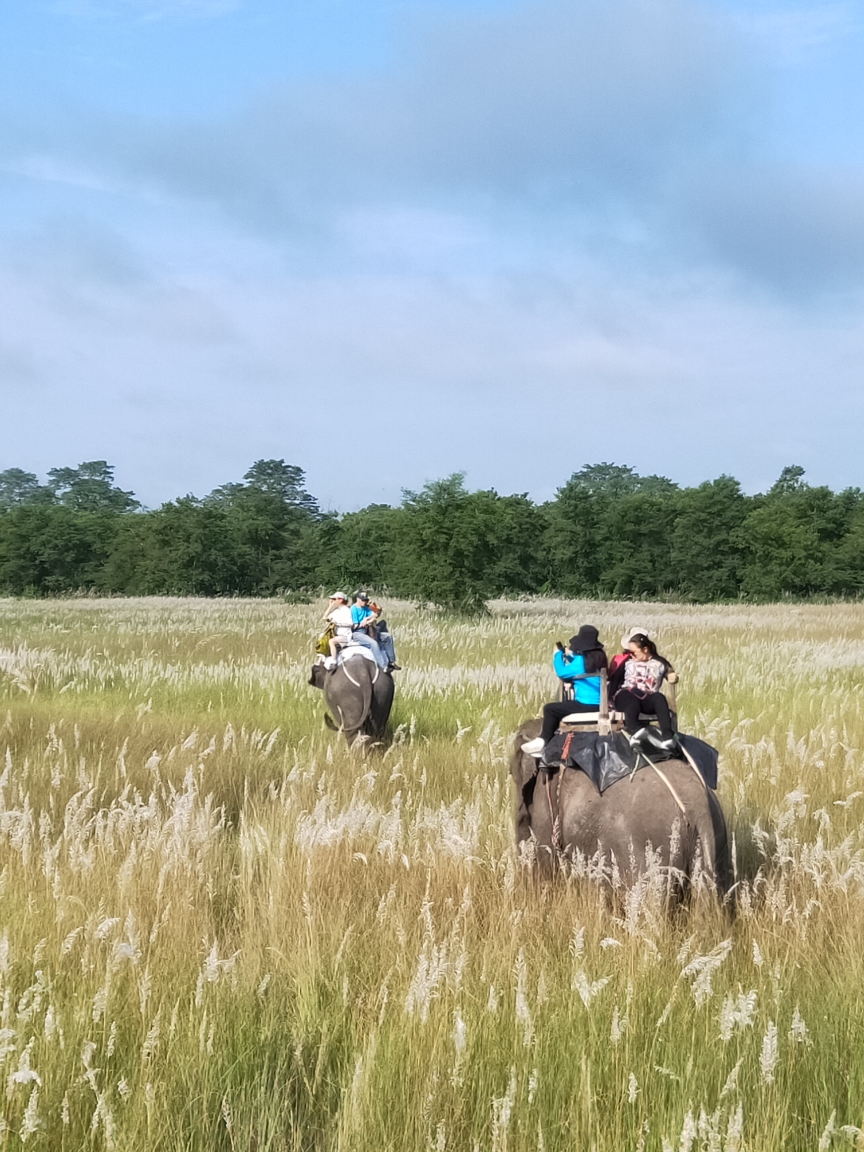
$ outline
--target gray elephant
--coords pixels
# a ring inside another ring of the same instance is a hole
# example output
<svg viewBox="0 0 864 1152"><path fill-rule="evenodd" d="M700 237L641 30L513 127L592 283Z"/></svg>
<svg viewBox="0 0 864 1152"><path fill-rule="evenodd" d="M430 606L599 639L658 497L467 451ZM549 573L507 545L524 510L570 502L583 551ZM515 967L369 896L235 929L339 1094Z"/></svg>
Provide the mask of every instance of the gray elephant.
<svg viewBox="0 0 864 1152"><path fill-rule="evenodd" d="M322 689L331 715L325 715L325 724L344 733L350 745L361 735L378 740L384 736L394 697L394 683L391 675L363 656L357 655L342 661L332 673L319 664L313 666L309 680L312 686Z"/></svg>
<svg viewBox="0 0 864 1152"><path fill-rule="evenodd" d="M545 875L553 871L560 853L564 856L605 857L606 867L615 867L622 882L629 888L645 870L647 845L666 872L676 897L683 895L698 866L722 898L732 887L731 860L725 818L714 791L705 784L685 760L668 760L658 766L669 785L651 767L642 767L635 775L618 780L600 794L589 777L579 770L560 770L547 782L537 775L537 761L521 751L521 744L539 735L540 720L526 722L517 730L510 766L515 783L515 815L517 844L532 838L536 844L538 866ZM553 828L550 798L558 818L558 828Z"/></svg>

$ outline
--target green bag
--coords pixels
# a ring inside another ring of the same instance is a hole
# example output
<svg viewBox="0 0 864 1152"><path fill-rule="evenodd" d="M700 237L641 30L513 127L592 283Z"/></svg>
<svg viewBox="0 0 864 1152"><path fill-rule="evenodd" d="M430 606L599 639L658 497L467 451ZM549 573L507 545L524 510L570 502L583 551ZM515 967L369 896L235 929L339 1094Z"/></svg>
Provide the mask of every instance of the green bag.
<svg viewBox="0 0 864 1152"><path fill-rule="evenodd" d="M326 656L330 655L330 640L335 636L336 632L335 625L331 623L318 640L315 647L316 653Z"/></svg>

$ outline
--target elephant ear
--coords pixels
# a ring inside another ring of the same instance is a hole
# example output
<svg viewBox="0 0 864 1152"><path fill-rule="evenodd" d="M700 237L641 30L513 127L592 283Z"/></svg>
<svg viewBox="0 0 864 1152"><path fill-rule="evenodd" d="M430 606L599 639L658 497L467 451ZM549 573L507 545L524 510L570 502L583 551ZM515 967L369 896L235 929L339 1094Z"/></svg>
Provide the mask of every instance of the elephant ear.
<svg viewBox="0 0 864 1152"><path fill-rule="evenodd" d="M530 720L523 723L514 734L513 749L510 761L510 771L521 793L532 782L538 771L538 762L536 758L525 754L521 751L521 745L539 735L541 726L541 720Z"/></svg>
<svg viewBox="0 0 864 1152"><path fill-rule="evenodd" d="M312 686L319 689L323 689L326 672L322 664L314 664L311 669L308 683Z"/></svg>

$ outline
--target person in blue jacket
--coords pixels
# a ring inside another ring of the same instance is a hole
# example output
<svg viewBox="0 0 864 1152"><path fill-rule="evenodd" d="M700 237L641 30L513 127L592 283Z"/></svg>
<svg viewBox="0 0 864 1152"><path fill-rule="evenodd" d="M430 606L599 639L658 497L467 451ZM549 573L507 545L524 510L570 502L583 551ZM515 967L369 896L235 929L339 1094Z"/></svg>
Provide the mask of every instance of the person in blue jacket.
<svg viewBox="0 0 864 1152"><path fill-rule="evenodd" d="M374 625L381 610L376 604L376 609L371 608L368 594L363 590L356 592L354 605L350 609L353 629L351 637L352 642L367 648L371 651L379 667L385 670L389 669L390 661L375 638L369 632L369 626Z"/></svg>
<svg viewBox="0 0 864 1152"><path fill-rule="evenodd" d="M543 723L540 736L523 744L522 750L531 755L540 756L564 717L577 712L598 712L601 699L601 677L589 675L607 668L607 657L595 626L582 625L577 635L571 638L567 651L556 650L553 659L554 670L561 681L573 683L574 699L549 703L543 707Z"/></svg>

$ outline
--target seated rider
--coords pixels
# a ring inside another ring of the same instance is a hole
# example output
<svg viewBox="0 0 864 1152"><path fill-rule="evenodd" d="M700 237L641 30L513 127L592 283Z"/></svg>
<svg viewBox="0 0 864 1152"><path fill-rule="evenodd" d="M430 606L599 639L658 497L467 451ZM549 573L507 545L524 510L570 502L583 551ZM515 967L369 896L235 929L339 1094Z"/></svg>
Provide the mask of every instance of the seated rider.
<svg viewBox="0 0 864 1152"><path fill-rule="evenodd" d="M601 679L599 675L582 678L585 673L598 673L607 667L607 657L602 645L599 641L597 629L590 625L583 625L576 636L571 638L568 652L556 651L553 658L553 665L559 678L572 683L574 691L574 700L551 702L543 706L543 722L540 736L521 745L523 751L534 756L540 756L549 740L553 737L561 721L568 715L579 712L598 712L601 700Z"/></svg>
<svg viewBox="0 0 864 1152"><path fill-rule="evenodd" d="M370 607L368 594L359 590L355 595L355 601L350 610L352 621L352 642L361 645L371 651L379 667L385 670L389 667L390 662L382 650L377 639L373 634L375 621L382 610L376 605L374 610Z"/></svg>
<svg viewBox="0 0 864 1152"><path fill-rule="evenodd" d="M336 634L329 640L330 654L324 661L324 666L329 670L336 668L338 649L351 642L353 631L353 621L346 594L339 592L330 595L328 609L323 619L334 626Z"/></svg>
<svg viewBox="0 0 864 1152"><path fill-rule="evenodd" d="M615 709L624 714L624 723L632 746L641 747L647 743L669 752L674 751L676 744L668 701L660 689L664 677L673 683L678 677L669 661L659 655L653 641L645 633L637 633L629 638L628 648L631 656L623 665L623 684L614 694ZM660 728L659 737L639 720L640 713L656 715Z"/></svg>
<svg viewBox="0 0 864 1152"><path fill-rule="evenodd" d="M381 617L382 609L377 603L371 602L367 592L360 590L355 594L355 603L352 609L355 631L355 642L358 638L357 627L364 629L373 641L377 641L378 646L386 659L385 667L390 672L402 669L396 662L394 641L385 621Z"/></svg>

